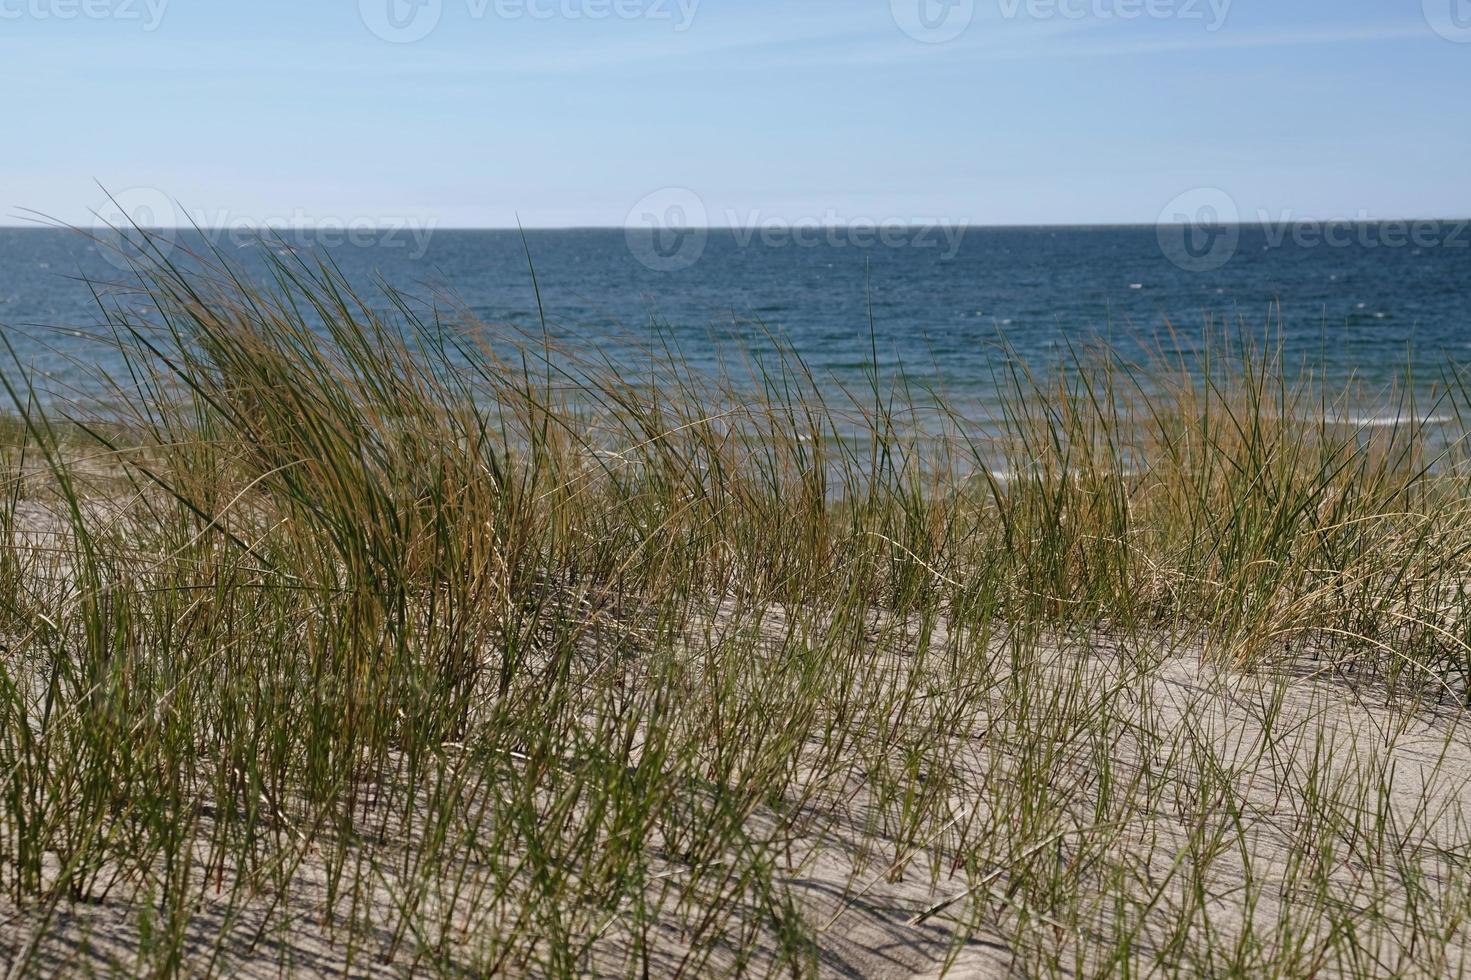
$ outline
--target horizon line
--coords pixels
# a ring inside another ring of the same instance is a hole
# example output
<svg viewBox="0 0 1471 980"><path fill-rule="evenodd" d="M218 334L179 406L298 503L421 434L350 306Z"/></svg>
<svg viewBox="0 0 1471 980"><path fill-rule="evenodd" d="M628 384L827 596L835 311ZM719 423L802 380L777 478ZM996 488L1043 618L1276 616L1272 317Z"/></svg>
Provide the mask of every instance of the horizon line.
<svg viewBox="0 0 1471 980"><path fill-rule="evenodd" d="M920 221L801 225L804 229L833 230L940 227L973 230L1041 229L1087 229L1154 228L1187 223L1174 221L1030 222L984 224L936 219ZM658 229L634 225L601 224L541 225L439 225L403 222L396 225L360 225L350 229L343 225L340 230L389 231L415 228L438 232L644 231L675 230L696 232L753 231L759 234L765 225L716 225L694 226L678 229ZM1329 224L1378 225L1394 223L1443 222L1471 223L1471 214L1456 215L1371 218L1329 217L1296 217L1265 221L1199 222L1213 227L1238 228L1265 227L1281 224ZM339 228L308 225L231 227L218 225L172 225L168 226L141 226L142 230L153 232L335 231ZM40 231L102 232L123 230L120 226L89 226L34 222L25 224L0 224L0 231ZM780 227L795 228L798 221L784 221Z"/></svg>

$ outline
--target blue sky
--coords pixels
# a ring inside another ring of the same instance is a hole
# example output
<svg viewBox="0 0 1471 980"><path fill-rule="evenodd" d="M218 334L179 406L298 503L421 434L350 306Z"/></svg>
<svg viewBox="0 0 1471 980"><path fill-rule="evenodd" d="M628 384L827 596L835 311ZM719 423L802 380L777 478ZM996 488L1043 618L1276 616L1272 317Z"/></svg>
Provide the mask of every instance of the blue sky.
<svg viewBox="0 0 1471 980"><path fill-rule="evenodd" d="M1176 196L1202 187L1222 190L1245 217L1376 218L1471 215L1471 129L1464 106L1471 87L1471 0L973 0L865 0L0 0L0 82L6 93L0 175L5 223L22 223L26 208L79 224L104 205L98 184L137 200L161 200L201 223L421 222L444 226L622 225L645 197L678 187L695 196L711 225L814 219L828 223L940 220L972 224L1153 222ZM380 38L391 3L417 41Z"/></svg>

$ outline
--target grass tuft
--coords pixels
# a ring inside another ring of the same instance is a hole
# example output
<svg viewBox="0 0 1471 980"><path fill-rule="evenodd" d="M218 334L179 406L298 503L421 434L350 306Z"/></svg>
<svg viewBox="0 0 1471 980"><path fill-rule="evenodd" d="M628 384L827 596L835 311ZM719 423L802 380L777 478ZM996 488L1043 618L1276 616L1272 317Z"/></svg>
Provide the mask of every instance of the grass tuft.
<svg viewBox="0 0 1471 980"><path fill-rule="evenodd" d="M279 256L259 282L208 256L138 263L136 294L102 309L124 368L104 380L107 413L70 411L39 398L18 362L4 377L14 417L0 429L0 907L12 974L78 970L139 974L810 975L833 972L1439 976L1463 974L1470 895L1464 810L1471 749L1462 721L1471 670L1471 475L1458 424L1471 406L1459 372L1372 399L1283 361L1278 344L1243 331L1134 359L1102 345L1075 345L1052 364L1026 364L999 342L995 409L972 417L899 374L846 393L781 346L712 375L692 369L670 336L656 336L641 358L453 320L393 290L365 297L331 267Z"/></svg>

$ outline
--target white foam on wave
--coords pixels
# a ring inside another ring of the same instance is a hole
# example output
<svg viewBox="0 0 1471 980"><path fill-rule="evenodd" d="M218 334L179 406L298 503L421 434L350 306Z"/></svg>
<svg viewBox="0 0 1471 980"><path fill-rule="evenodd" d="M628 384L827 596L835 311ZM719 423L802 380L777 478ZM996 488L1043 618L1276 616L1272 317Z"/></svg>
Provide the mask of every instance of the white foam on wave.
<svg viewBox="0 0 1471 980"><path fill-rule="evenodd" d="M1367 415L1352 415L1340 417L1330 417L1325 420L1330 424L1366 428L1380 428L1418 426L1438 426L1451 424L1456 420L1453 415L1440 414L1417 417L1398 414L1371 414Z"/></svg>
<svg viewBox="0 0 1471 980"><path fill-rule="evenodd" d="M1000 484L1004 484L1029 479L1037 479L1043 476L1044 472L1041 467L1035 467L1029 470L999 469L992 468L987 470L991 478ZM1129 468L1121 470L1100 470L1097 474L1105 476L1116 476L1122 479L1133 479L1142 475L1142 471L1136 469ZM1070 468L1065 472L1069 478L1076 479L1085 475L1085 471L1075 468Z"/></svg>

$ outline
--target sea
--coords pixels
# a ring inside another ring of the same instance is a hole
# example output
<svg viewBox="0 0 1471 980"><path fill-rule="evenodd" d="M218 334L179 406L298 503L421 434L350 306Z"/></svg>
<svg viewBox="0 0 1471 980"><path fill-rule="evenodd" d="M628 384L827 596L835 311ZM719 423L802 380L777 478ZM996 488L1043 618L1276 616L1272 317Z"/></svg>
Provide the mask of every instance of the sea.
<svg viewBox="0 0 1471 980"><path fill-rule="evenodd" d="M367 295L378 296L385 285L421 302L511 329L538 331L543 317L558 338L593 347L647 334L671 340L692 368L713 370L732 343L758 350L782 344L801 356L819 385L862 388L871 371L914 378L958 398L986 400L1007 358L1043 361L1100 338L1117 347L1191 348L1215 330L1242 330L1280 342L1288 359L1307 361L1331 381L1391 387L1411 369L1427 385L1471 362L1471 225L1461 220L1321 226L900 228L620 229L515 230L289 229L269 233L199 230L158 232L166 248L185 256L211 249L249 276L264 275L272 253L327 260ZM86 392L101 372L116 369L116 354L98 334L98 299L126 295L130 276L110 237L57 227L0 228L0 325L10 350L0 352L0 372L46 391Z"/></svg>

